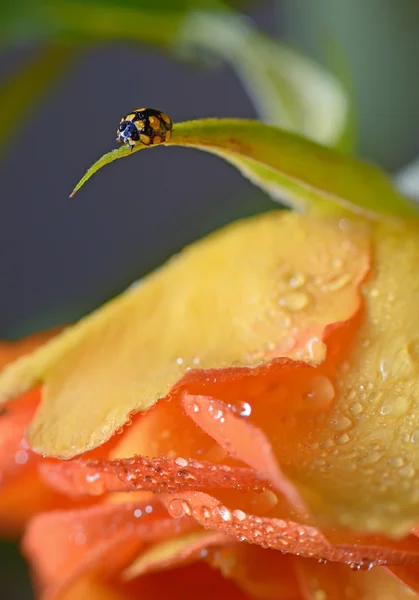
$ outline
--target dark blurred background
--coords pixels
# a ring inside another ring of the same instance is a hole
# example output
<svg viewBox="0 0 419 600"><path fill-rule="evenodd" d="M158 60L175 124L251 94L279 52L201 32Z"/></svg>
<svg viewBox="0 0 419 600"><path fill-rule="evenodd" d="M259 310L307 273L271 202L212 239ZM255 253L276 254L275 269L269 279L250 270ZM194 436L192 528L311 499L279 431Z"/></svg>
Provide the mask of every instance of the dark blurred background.
<svg viewBox="0 0 419 600"><path fill-rule="evenodd" d="M156 17L155 26L162 37L121 35L135 27L136 0L102 2L124 18L117 34L90 35L87 16L78 16L78 3L64 2L68 15L83 20L80 30L50 16L44 20L42 3L15 0L0 7L1 52L0 57L0 172L1 182L0 223L0 336L12 339L44 327L75 320L119 292L187 244L231 220L272 208L272 202L228 165L210 155L183 148L161 148L113 163L92 179L72 201L68 197L77 180L98 157L115 146L115 132L121 116L140 105L163 109L176 121L209 116L256 118L259 114L233 68L205 51L186 57L164 41L171 33L170 19ZM419 0L273 0L235 3L233 9L252 18L259 30L315 59L344 84L351 106L351 139L355 140L354 151L395 174L419 155L419 74ZM1 597L10 600L31 598L24 566L13 543L4 543L0 549ZM207 9L211 2L173 2L162 2L174 15L180 6ZM92 28L101 29L100 10Z"/></svg>

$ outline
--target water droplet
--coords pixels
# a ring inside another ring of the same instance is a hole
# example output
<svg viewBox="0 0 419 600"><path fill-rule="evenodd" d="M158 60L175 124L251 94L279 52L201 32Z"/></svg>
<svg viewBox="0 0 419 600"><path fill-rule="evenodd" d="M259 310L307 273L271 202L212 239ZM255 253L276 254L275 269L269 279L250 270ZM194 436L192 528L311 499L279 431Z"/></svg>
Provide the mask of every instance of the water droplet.
<svg viewBox="0 0 419 600"><path fill-rule="evenodd" d="M356 403L354 403L349 409L352 415L357 415L361 414L364 410L364 408L362 404L358 402Z"/></svg>
<svg viewBox="0 0 419 600"><path fill-rule="evenodd" d="M181 457L177 457L174 462L175 462L176 465L180 467L184 467L188 466L188 461L185 459Z"/></svg>
<svg viewBox="0 0 419 600"><path fill-rule="evenodd" d="M207 507L203 506L197 506L193 508L192 515L194 517L198 520L205 520L209 519L211 515L210 511Z"/></svg>
<svg viewBox="0 0 419 600"><path fill-rule="evenodd" d="M176 362L178 365L182 365L183 363L184 362L182 357L178 357L176 360Z"/></svg>
<svg viewBox="0 0 419 600"><path fill-rule="evenodd" d="M415 429L417 430L414 430L410 436L409 438L408 434L406 434L403 437L403 441L405 441L405 436L407 436L409 441L414 444L419 444L419 429Z"/></svg>
<svg viewBox="0 0 419 600"><path fill-rule="evenodd" d="M367 559L362 559L364 560L349 563L349 567L353 570L358 571L362 570L364 571L368 571L372 569L374 565L374 564L371 560Z"/></svg>
<svg viewBox="0 0 419 600"><path fill-rule="evenodd" d="M146 505L144 509L147 514L151 514L153 511L153 507L150 505Z"/></svg>
<svg viewBox="0 0 419 600"><path fill-rule="evenodd" d="M14 459L16 464L22 465L27 463L29 459L29 454L24 450L20 450L15 453Z"/></svg>
<svg viewBox="0 0 419 600"><path fill-rule="evenodd" d="M352 279L352 275L349 273L344 273L346 274L341 274L330 280L323 283L321 287L322 292L326 292L325 293L338 291L342 289L348 285Z"/></svg>
<svg viewBox="0 0 419 600"><path fill-rule="evenodd" d="M87 474L85 478L88 483L92 483L100 479L100 474L98 473L94 473L96 474Z"/></svg>
<svg viewBox="0 0 419 600"><path fill-rule="evenodd" d="M386 380L388 376L388 369L387 365L388 361L383 359L383 360L380 361L379 368L382 380L382 381L386 381Z"/></svg>
<svg viewBox="0 0 419 600"><path fill-rule="evenodd" d="M288 277L288 285L293 288L296 289L301 288L306 282L306 277L303 273L295 272L297 273L290 274Z"/></svg>
<svg viewBox="0 0 419 600"><path fill-rule="evenodd" d="M415 474L415 470L413 466L411 465L407 465L401 468L400 468L398 472L400 476L404 478L409 479L413 478Z"/></svg>
<svg viewBox="0 0 419 600"><path fill-rule="evenodd" d="M329 378L322 375L320 375L313 378L310 383L310 390L303 396L310 401L310 405L316 408L323 408L328 406L335 396L335 390L333 385Z"/></svg>
<svg viewBox="0 0 419 600"><path fill-rule="evenodd" d="M330 424L331 428L339 432L344 432L345 430L349 430L353 425L352 421L347 417L343 415L337 415L337 416L332 419L331 418Z"/></svg>
<svg viewBox="0 0 419 600"><path fill-rule="evenodd" d="M219 517L224 521L230 521L232 517L230 510L226 507L224 506L218 506L215 510Z"/></svg>
<svg viewBox="0 0 419 600"><path fill-rule="evenodd" d="M233 519L238 522L241 522L245 520L246 519L246 515L242 510L236 509L237 510L233 510L232 515Z"/></svg>
<svg viewBox="0 0 419 600"><path fill-rule="evenodd" d="M133 514L134 514L135 519L136 518L140 518L142 515L142 510L140 509L135 509Z"/></svg>
<svg viewBox="0 0 419 600"><path fill-rule="evenodd" d="M189 507L186 502L181 499L177 498L174 498L170 503L168 507L168 511L171 516L175 518L179 518L184 516L186 513L185 507Z"/></svg>
<svg viewBox="0 0 419 600"><path fill-rule="evenodd" d="M324 343L317 337L312 337L307 343L307 349L309 357L312 360L316 359L320 356L326 352L326 347Z"/></svg>
<svg viewBox="0 0 419 600"><path fill-rule="evenodd" d="M308 306L310 302L311 298L307 293L303 292L290 292L279 299L279 304L285 309L292 312L297 312L302 310Z"/></svg>
<svg viewBox="0 0 419 600"><path fill-rule="evenodd" d="M383 416L402 417L409 409L412 401L411 397L393 397L382 405L380 411Z"/></svg>
<svg viewBox="0 0 419 600"><path fill-rule="evenodd" d="M402 457L398 456L394 457L389 458L387 462L392 466L398 468L403 466L404 464L404 460Z"/></svg>
<svg viewBox="0 0 419 600"><path fill-rule="evenodd" d="M336 444L341 445L346 444L350 439L349 435L346 433L344 433L344 434L336 439Z"/></svg>
<svg viewBox="0 0 419 600"><path fill-rule="evenodd" d="M247 402L238 402L238 403L228 406L231 406L231 410L236 414L237 414L242 417L247 417L251 415L252 410L251 405Z"/></svg>

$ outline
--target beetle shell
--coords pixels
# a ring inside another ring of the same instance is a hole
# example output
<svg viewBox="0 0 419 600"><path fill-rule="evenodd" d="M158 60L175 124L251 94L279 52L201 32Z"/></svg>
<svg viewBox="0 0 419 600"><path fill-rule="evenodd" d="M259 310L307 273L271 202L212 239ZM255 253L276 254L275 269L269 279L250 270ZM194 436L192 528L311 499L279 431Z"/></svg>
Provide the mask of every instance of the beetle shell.
<svg viewBox="0 0 419 600"><path fill-rule="evenodd" d="M117 142L124 143L132 147L139 143L146 145L153 145L169 141L171 137L172 123L171 119L164 113L158 110L150 108L141 108L133 111L121 119L119 127L117 131Z"/></svg>

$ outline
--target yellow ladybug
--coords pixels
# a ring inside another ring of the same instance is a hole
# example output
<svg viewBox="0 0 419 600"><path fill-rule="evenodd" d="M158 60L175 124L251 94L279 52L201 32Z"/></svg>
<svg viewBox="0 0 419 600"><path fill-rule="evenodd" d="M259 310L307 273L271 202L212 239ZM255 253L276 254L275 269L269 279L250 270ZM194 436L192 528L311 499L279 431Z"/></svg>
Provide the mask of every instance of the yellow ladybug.
<svg viewBox="0 0 419 600"><path fill-rule="evenodd" d="M117 132L117 142L129 145L131 149L139 142L147 146L166 142L171 138L172 122L170 118L164 113L158 110L150 108L141 108L133 111L121 119Z"/></svg>

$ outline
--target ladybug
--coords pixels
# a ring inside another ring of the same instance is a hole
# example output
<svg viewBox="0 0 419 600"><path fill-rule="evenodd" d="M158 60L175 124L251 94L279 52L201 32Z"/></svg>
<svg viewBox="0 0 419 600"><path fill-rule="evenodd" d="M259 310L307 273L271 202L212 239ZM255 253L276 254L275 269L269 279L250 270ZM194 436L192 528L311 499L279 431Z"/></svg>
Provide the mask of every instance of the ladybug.
<svg viewBox="0 0 419 600"><path fill-rule="evenodd" d="M172 122L170 118L164 113L158 110L150 108L141 108L133 111L121 119L117 132L117 137L116 141L130 146L131 151L136 144L141 143L147 146L166 142L171 139Z"/></svg>

